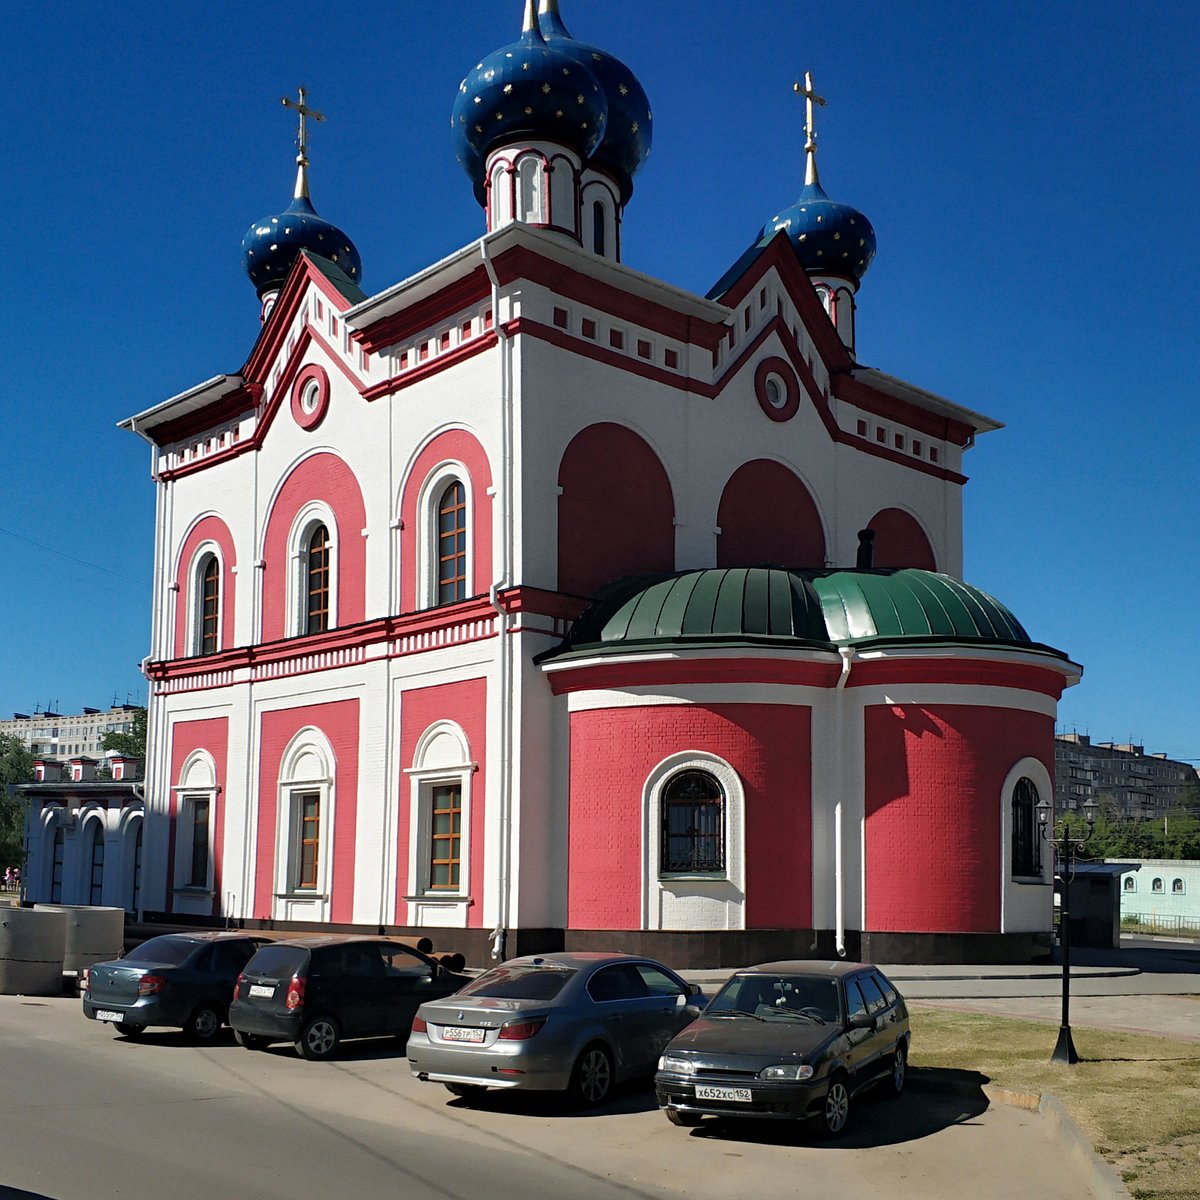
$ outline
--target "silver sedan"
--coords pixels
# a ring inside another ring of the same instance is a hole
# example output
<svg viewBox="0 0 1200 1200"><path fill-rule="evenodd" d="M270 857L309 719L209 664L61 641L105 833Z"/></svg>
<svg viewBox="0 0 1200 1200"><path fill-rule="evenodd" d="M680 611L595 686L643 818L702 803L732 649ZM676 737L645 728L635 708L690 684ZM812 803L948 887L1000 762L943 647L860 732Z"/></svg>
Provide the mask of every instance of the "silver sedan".
<svg viewBox="0 0 1200 1200"><path fill-rule="evenodd" d="M453 1094L469 1099L490 1087L569 1091L577 1102L592 1106L604 1102L614 1083L652 1074L659 1055L671 1038L700 1014L699 987L689 984L658 962L625 954L565 953L513 959L484 973L454 995L420 1005L406 1048L412 1074L421 1080L442 1082Z"/></svg>

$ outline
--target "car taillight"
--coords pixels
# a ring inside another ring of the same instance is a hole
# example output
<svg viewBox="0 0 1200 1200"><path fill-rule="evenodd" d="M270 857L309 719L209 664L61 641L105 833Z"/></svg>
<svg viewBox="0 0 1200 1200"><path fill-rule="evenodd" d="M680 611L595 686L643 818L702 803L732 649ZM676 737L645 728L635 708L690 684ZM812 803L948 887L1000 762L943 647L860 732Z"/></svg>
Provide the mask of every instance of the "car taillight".
<svg viewBox="0 0 1200 1200"><path fill-rule="evenodd" d="M286 1007L289 1011L300 1008L304 1004L305 990L305 980L297 974L293 976L289 984L286 1000Z"/></svg>
<svg viewBox="0 0 1200 1200"><path fill-rule="evenodd" d="M233 998L238 998L242 985L244 977L244 973L239 973L234 986L233 993Z"/></svg>
<svg viewBox="0 0 1200 1200"><path fill-rule="evenodd" d="M89 986L90 972L88 968L84 968L81 979L82 989L85 992L89 990Z"/></svg>
<svg viewBox="0 0 1200 1200"><path fill-rule="evenodd" d="M427 1022L419 1016L415 1016L412 1023L411 1030L415 1033L427 1033L428 1029Z"/></svg>
<svg viewBox="0 0 1200 1200"><path fill-rule="evenodd" d="M498 1040L526 1040L538 1033L545 1023L545 1017L540 1019L507 1023L501 1026L498 1035Z"/></svg>
<svg viewBox="0 0 1200 1200"><path fill-rule="evenodd" d="M148 996L160 993L166 985L166 979L160 975L148 974L141 977L138 984L138 996Z"/></svg>

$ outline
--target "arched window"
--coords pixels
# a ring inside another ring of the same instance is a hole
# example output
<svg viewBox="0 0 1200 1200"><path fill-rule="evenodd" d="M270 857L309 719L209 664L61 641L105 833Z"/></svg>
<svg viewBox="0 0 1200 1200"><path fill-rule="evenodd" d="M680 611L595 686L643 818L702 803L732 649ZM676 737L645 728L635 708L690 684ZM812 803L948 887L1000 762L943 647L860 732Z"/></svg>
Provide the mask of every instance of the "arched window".
<svg viewBox="0 0 1200 1200"><path fill-rule="evenodd" d="M541 161L532 157L526 157L519 164L518 175L519 217L525 222L538 224L546 222L542 202L544 167Z"/></svg>
<svg viewBox="0 0 1200 1200"><path fill-rule="evenodd" d="M60 825L55 831L52 849L51 880L50 899L51 903L61 903L63 896L63 883L65 852L65 834L63 829Z"/></svg>
<svg viewBox="0 0 1200 1200"><path fill-rule="evenodd" d="M283 755L280 768L277 837L276 889L277 899L308 904L315 919L328 920L336 865L333 853L333 840L336 830L335 761L331 746L324 734L311 726L297 732Z"/></svg>
<svg viewBox="0 0 1200 1200"><path fill-rule="evenodd" d="M661 809L660 867L661 873L725 873L725 798L720 783L707 771L685 770L669 781L663 791Z"/></svg>
<svg viewBox="0 0 1200 1200"><path fill-rule="evenodd" d="M1185 890L1184 882L1182 878L1175 878L1172 883L1172 893L1178 895L1184 894Z"/></svg>
<svg viewBox="0 0 1200 1200"><path fill-rule="evenodd" d="M89 905L99 905L102 901L104 866L105 841L103 828L98 821L94 821L91 840L90 851Z"/></svg>
<svg viewBox="0 0 1200 1200"><path fill-rule="evenodd" d="M469 889L471 782L476 766L471 760L467 737L460 726L449 720L438 720L422 734L414 751L411 769L407 770L411 786L409 874L408 888L412 896L427 897L440 903L462 904Z"/></svg>
<svg viewBox="0 0 1200 1200"><path fill-rule="evenodd" d="M592 206L593 228L593 245L594 251L598 256L605 257L606 249L606 212L604 204L600 201L595 201Z"/></svg>
<svg viewBox="0 0 1200 1200"><path fill-rule="evenodd" d="M219 612L220 608L220 564L216 556L211 554L206 556L201 565L197 590L198 606L198 650L201 655L215 654L220 648Z"/></svg>
<svg viewBox="0 0 1200 1200"><path fill-rule="evenodd" d="M1163 879L1159 877L1155 877L1152 881L1152 892L1157 893L1164 893L1164 883Z"/></svg>
<svg viewBox="0 0 1200 1200"><path fill-rule="evenodd" d="M438 569L437 603L446 604L465 599L467 594L467 511L465 490L460 480L453 480L442 492L437 508L437 541Z"/></svg>
<svg viewBox="0 0 1200 1200"><path fill-rule="evenodd" d="M1136 883L1133 875L1128 875L1124 878L1123 885L1124 892L1132 892L1136 891Z"/></svg>
<svg viewBox="0 0 1200 1200"><path fill-rule="evenodd" d="M330 628L330 540L327 527L320 523L312 531L306 541L304 551L305 605L305 633L309 634L325 632Z"/></svg>
<svg viewBox="0 0 1200 1200"><path fill-rule="evenodd" d="M1027 777L1021 777L1014 787L1011 803L1012 870L1014 876L1041 876L1041 860L1039 834L1036 810L1039 798L1036 786Z"/></svg>
<svg viewBox="0 0 1200 1200"><path fill-rule="evenodd" d="M130 904L130 911L136 915L140 909L142 878L144 821L139 819L137 823L137 829L134 841Z"/></svg>

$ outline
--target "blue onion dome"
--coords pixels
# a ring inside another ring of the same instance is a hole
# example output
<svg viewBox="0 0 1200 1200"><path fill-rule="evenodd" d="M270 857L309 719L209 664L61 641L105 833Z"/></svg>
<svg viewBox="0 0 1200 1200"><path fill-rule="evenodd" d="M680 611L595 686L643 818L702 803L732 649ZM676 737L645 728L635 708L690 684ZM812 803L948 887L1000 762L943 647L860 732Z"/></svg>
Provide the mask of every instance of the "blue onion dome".
<svg viewBox="0 0 1200 1200"><path fill-rule="evenodd" d="M876 253L876 236L870 221L854 207L830 199L815 179L805 185L797 201L777 215L763 227L759 243L766 244L781 230L786 230L806 270L813 273L840 276L860 281Z"/></svg>
<svg viewBox="0 0 1200 1200"><path fill-rule="evenodd" d="M548 44L539 27L535 0L527 0L525 26L521 38L483 58L460 84L451 118L456 156L475 182L477 198L482 195L484 166L488 153L497 145L522 140L555 142L573 149L586 160L596 148L605 132L608 108L603 90L589 68L561 49Z"/></svg>
<svg viewBox="0 0 1200 1200"><path fill-rule="evenodd" d="M242 240L243 266L261 297L281 287L301 253L307 251L336 263L354 284L361 283L361 258L350 238L340 229L317 214L308 195L306 168L308 160L300 159L295 195L292 202L282 213L264 218L252 225Z"/></svg>
<svg viewBox="0 0 1200 1200"><path fill-rule="evenodd" d="M561 50L589 68L599 83L608 104L608 120L605 134L591 157L591 164L614 174L623 189L623 199L627 202L632 192L632 178L651 152L653 133L652 110L644 89L633 73L624 63L602 50L574 40L563 22L558 10L558 0L541 0L539 12L540 27L548 44Z"/></svg>

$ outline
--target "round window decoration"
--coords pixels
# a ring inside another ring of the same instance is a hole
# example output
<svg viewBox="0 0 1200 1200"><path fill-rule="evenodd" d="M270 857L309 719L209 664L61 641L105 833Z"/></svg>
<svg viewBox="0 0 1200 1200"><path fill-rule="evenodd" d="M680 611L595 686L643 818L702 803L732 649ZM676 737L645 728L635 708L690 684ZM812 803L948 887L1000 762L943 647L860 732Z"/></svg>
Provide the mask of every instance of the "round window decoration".
<svg viewBox="0 0 1200 1200"><path fill-rule="evenodd" d="M293 386L291 398L291 412L296 423L305 430L315 429L325 417L329 403L329 381L326 372L318 365L309 365L301 370Z"/></svg>
<svg viewBox="0 0 1200 1200"><path fill-rule="evenodd" d="M757 367L755 377L755 392L761 409L772 421L783 422L791 419L799 409L800 399L800 388L798 379L790 364L784 358L773 357L763 360Z"/></svg>

